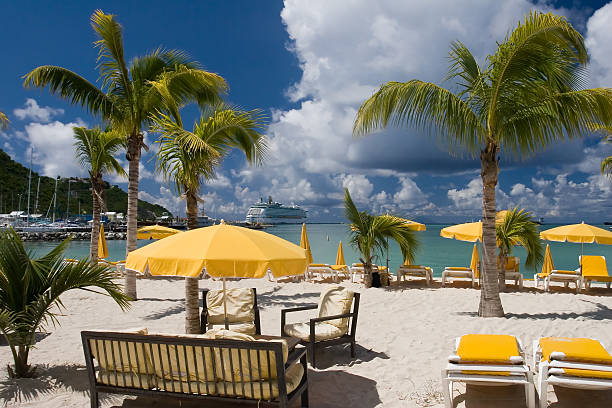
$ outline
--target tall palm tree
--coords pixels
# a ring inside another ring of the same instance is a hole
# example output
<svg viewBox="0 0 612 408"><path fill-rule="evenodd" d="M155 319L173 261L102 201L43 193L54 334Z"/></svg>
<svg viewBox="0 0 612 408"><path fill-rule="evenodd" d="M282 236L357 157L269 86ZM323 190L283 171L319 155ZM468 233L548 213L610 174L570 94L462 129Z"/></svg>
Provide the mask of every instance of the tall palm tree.
<svg viewBox="0 0 612 408"><path fill-rule="evenodd" d="M435 135L447 144L451 153L466 153L480 157L483 188L483 285L479 310L480 317L504 316L499 290L496 257L495 216L495 188L498 182L499 156L502 149L507 156L525 157L567 138L575 138L588 131L590 123L610 124L612 120L612 90L607 88L579 89L584 80L588 57L582 36L562 16L532 12L498 46L496 53L487 57L484 65L480 66L470 51L460 41L451 44L449 78L456 81L456 94L435 84L416 80L386 83L360 107L354 125L354 135L363 135L388 125L414 125Z"/></svg>
<svg viewBox="0 0 612 408"><path fill-rule="evenodd" d="M14 230L0 230L0 331L5 338L13 355L14 367L8 366L9 376L14 377L31 377L35 374L34 370L28 363L29 352L35 345L35 335L42 327L59 323L58 318L64 306L60 299L63 294L72 289L84 289L90 292L95 288L101 289L114 299L123 310L129 306L129 298L122 293L121 287L113 282L113 272L107 267L91 263L84 259L75 263L64 263L64 254L69 244L69 239L64 241L42 257L33 258L31 252L26 250L20 237Z"/></svg>
<svg viewBox="0 0 612 408"><path fill-rule="evenodd" d="M496 233L497 245L499 249L499 264L500 266L498 279L500 291L505 291L505 266L508 255L512 254L513 247L519 245L524 247L527 253L526 266L530 267L534 267L542 262L543 258L543 251L538 228L531 213L515 208L507 211L501 222L496 223Z"/></svg>
<svg viewBox="0 0 612 408"><path fill-rule="evenodd" d="M258 110L246 111L235 110L223 105L204 108L202 116L191 131L185 130L180 118L180 114L176 114L177 120L163 113L154 116L153 120L155 124L153 129L161 134L160 147L158 155L157 167L164 177L173 184L177 193L185 197L188 229L195 229L198 225L197 219L199 196L203 181L214 178L216 168L232 149L239 149L244 153L248 162L258 164L263 161L266 149L266 139L262 132L265 125L265 119ZM186 278L186 333L200 333L200 327L198 301L198 278Z"/></svg>
<svg viewBox="0 0 612 408"><path fill-rule="evenodd" d="M125 135L127 140L126 158L129 162L128 177L127 234L126 254L137 248L137 217L139 166L142 148L146 148L143 131L150 125L150 114L164 108L163 98L152 84L155 80L167 83L166 90L180 106L190 102L196 102L202 106L219 101L219 95L227 90L227 84L222 77L206 71L182 51L158 49L148 54L133 59L129 65L125 59L122 34L122 28L113 15L97 10L91 15L91 25L99 39L94 44L99 49L98 60L100 88L70 70L56 66L40 66L25 76L24 87L49 87L52 94L57 94L74 104L78 104L107 121L114 130ZM126 271L126 291L133 299L137 298L135 272Z"/></svg>
<svg viewBox="0 0 612 408"><path fill-rule="evenodd" d="M405 219L386 214L378 216L370 214L364 211L359 211L352 200L348 189L345 188L344 205L345 216L350 224L350 244L359 251L364 269L365 287L371 287L372 281L373 264L375 257L382 256L389 246L388 240L392 239L398 244L404 258L412 262L419 244L414 232L408 226Z"/></svg>
<svg viewBox="0 0 612 408"><path fill-rule="evenodd" d="M74 127L74 132L76 156L82 167L88 171L90 180L92 187L92 212L93 219L91 231L90 252L90 259L94 264L98 259L98 243L100 232L100 215L101 211L105 211L104 186L103 175L113 173L124 176L126 175L124 170L114 156L125 146L125 139L122 135L109 131L105 132L98 128L89 129L82 127Z"/></svg>

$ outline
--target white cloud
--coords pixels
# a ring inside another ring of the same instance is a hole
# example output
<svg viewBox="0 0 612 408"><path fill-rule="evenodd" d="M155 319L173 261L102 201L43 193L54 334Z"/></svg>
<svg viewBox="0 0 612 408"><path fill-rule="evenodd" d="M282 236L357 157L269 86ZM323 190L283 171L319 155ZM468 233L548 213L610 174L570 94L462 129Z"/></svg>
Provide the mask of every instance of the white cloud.
<svg viewBox="0 0 612 408"><path fill-rule="evenodd" d="M417 207L421 207L427 204L427 197L415 182L410 177L400 177L399 180L401 187L393 196L393 202L401 209L413 209Z"/></svg>
<svg viewBox="0 0 612 408"><path fill-rule="evenodd" d="M348 189L351 195L352 199L356 202L368 202L374 187L368 178L364 175L353 174L341 175L342 187Z"/></svg>
<svg viewBox="0 0 612 408"><path fill-rule="evenodd" d="M610 41L610 28L612 25L612 3L608 3L596 11L587 21L587 32L585 38L585 43L591 57L591 76L594 83L600 86L608 87L612 86L612 41Z"/></svg>
<svg viewBox="0 0 612 408"><path fill-rule="evenodd" d="M64 109L56 109L48 106L44 107L39 106L36 100L31 98L27 98L24 108L16 108L13 112L16 117L21 120L31 120L37 122L49 122L53 117L61 115L64 113Z"/></svg>

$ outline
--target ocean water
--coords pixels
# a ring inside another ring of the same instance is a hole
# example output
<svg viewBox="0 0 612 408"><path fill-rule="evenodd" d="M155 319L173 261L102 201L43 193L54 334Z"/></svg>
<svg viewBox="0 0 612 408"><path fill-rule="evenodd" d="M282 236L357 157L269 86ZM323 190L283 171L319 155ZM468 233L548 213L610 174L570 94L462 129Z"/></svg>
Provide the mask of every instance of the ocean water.
<svg viewBox="0 0 612 408"><path fill-rule="evenodd" d="M440 237L440 230L448 225L427 225L427 231L415 232L420 242L415 263L432 267L434 271L434 276L441 276L444 266L469 266L473 243L459 241ZM315 263L335 263L338 242L342 240L346 263L350 264L354 262L359 262L358 252L348 244L349 235L348 226L343 224L307 224L309 240ZM578 265L578 257L581 253L581 244L550 242L552 256L556 269L576 269ZM301 225L279 225L268 227L265 231L298 244L300 240ZM108 240L107 244L109 252L109 259L114 261L125 259L125 241L119 240ZM66 256L72 258L78 258L87 257L89 250L89 241L73 241L67 251ZM612 245L584 244L584 255L604 255L608 260L612 260ZM390 250L388 256L390 269L394 272L403 261L399 247L390 242ZM55 246L57 242L27 242L27 247L33 250L36 255L45 253ZM521 271L526 278L533 278L534 268L527 269L524 263L526 256L525 250L520 247L516 247L513 254L521 259ZM383 254L375 261L381 265L386 265L387 254ZM146 245L153 241L139 240L138 247ZM552 228L557 225L542 225L541 230ZM607 229L605 225L597 225L602 228ZM612 263L608 266L612 269Z"/></svg>

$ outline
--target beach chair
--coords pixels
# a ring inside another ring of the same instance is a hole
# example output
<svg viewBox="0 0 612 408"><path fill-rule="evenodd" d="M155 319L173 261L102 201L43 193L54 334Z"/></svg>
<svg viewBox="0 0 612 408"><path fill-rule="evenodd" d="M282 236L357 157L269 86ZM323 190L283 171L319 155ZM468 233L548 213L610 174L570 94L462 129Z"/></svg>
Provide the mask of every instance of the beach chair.
<svg viewBox="0 0 612 408"><path fill-rule="evenodd" d="M351 276L351 282L355 282L356 280L357 275L361 275L362 280L363 280L364 274L364 268L362 263L353 263L351 266L350 270ZM372 271L375 271L378 267L377 265L373 264L372 267Z"/></svg>
<svg viewBox="0 0 612 408"><path fill-rule="evenodd" d="M466 267L446 267L442 274L442 286L445 286L446 282L448 278L456 279L457 278L470 280L472 287L476 287L475 286L478 279L478 270L475 271L470 268Z"/></svg>
<svg viewBox="0 0 612 408"><path fill-rule="evenodd" d="M533 366L537 373L536 385L540 401L539 407L543 408L547 406L547 391L549 385L580 389L593 390L612 389L612 356L599 340L584 338L565 338L545 337L534 341Z"/></svg>
<svg viewBox="0 0 612 408"><path fill-rule="evenodd" d="M337 272L339 278L341 274L344 278L350 279L351 277L350 268L346 265L342 264L342 265L337 264L339 265L330 265L330 266L333 270Z"/></svg>
<svg viewBox="0 0 612 408"><path fill-rule="evenodd" d="M225 290L226 298L226 308L230 330L241 333L251 335L261 335L260 315L257 300L256 288L233 288ZM224 290L213 290L203 289L202 296L203 308L201 314L201 329L203 333L212 329L216 329L225 328L225 318L223 296Z"/></svg>
<svg viewBox="0 0 612 408"><path fill-rule="evenodd" d="M507 335L467 334L456 339L454 354L449 356L447 365L442 371L442 380L445 403L445 407L449 408L453 407L453 382L460 382L468 384L496 386L511 385L523 385L525 389L525 397L528 408L535 408L535 391L531 372L525 362L525 354L520 340L513 336Z"/></svg>
<svg viewBox="0 0 612 408"><path fill-rule="evenodd" d="M523 287L523 277L519 270L520 266L520 259L515 256L507 257L505 266L504 270L505 272L505 279L507 280L514 281L514 284L519 287L521 291ZM498 269L500 266L500 259L498 256Z"/></svg>
<svg viewBox="0 0 612 408"><path fill-rule="evenodd" d="M582 279L586 289L590 289L593 281L601 282L605 282L608 289L611 287L612 280L612 276L610 276L607 267L605 256L596 256L588 255L586 256L580 256L579 261L581 268Z"/></svg>
<svg viewBox="0 0 612 408"><path fill-rule="evenodd" d="M428 287L431 286L433 279L433 272L431 268L426 266L407 264L403 264L397 269L396 276L398 281L405 281L407 276L412 277L424 277Z"/></svg>
<svg viewBox="0 0 612 408"><path fill-rule="evenodd" d="M359 307L360 294L351 291L341 286L332 286L321 293L318 305L312 305L285 309L281 309L281 336L290 336L300 338L302 344L308 348L308 353L312 366L316 368L316 350L334 345L350 343L351 358L355 358L355 337ZM308 323L286 323L286 314L293 312L318 309L317 317L310 319Z"/></svg>
<svg viewBox="0 0 612 408"><path fill-rule="evenodd" d="M553 269L549 275L543 277L544 283L544 290L548 292L550 289L550 282L562 282L567 289L570 283L574 283L576 287L576 293L580 292L582 284L582 277L579 269L574 271L568 270L561 270Z"/></svg>
<svg viewBox="0 0 612 408"><path fill-rule="evenodd" d="M326 275L332 278L333 282L338 282L339 278L338 276L338 272L332 268L329 264L309 264L308 269L308 275L311 280L317 273L321 278L325 279Z"/></svg>

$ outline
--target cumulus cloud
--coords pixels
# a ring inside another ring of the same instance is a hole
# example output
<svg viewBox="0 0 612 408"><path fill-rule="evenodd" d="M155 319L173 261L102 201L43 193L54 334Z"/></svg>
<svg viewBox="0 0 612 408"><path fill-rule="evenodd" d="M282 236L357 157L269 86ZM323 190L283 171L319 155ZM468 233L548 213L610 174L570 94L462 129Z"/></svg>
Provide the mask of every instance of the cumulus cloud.
<svg viewBox="0 0 612 408"><path fill-rule="evenodd" d="M612 86L612 43L610 40L610 27L612 24L612 3L609 3L594 12L587 22L587 30L585 39L585 43L591 56L591 78L596 85L609 87Z"/></svg>
<svg viewBox="0 0 612 408"><path fill-rule="evenodd" d="M13 112L16 117L21 120L31 120L37 122L49 122L52 118L56 116L63 115L64 111L63 109L57 109L47 106L43 107L39 106L36 100L31 98L28 98L25 103L23 108L16 108Z"/></svg>

